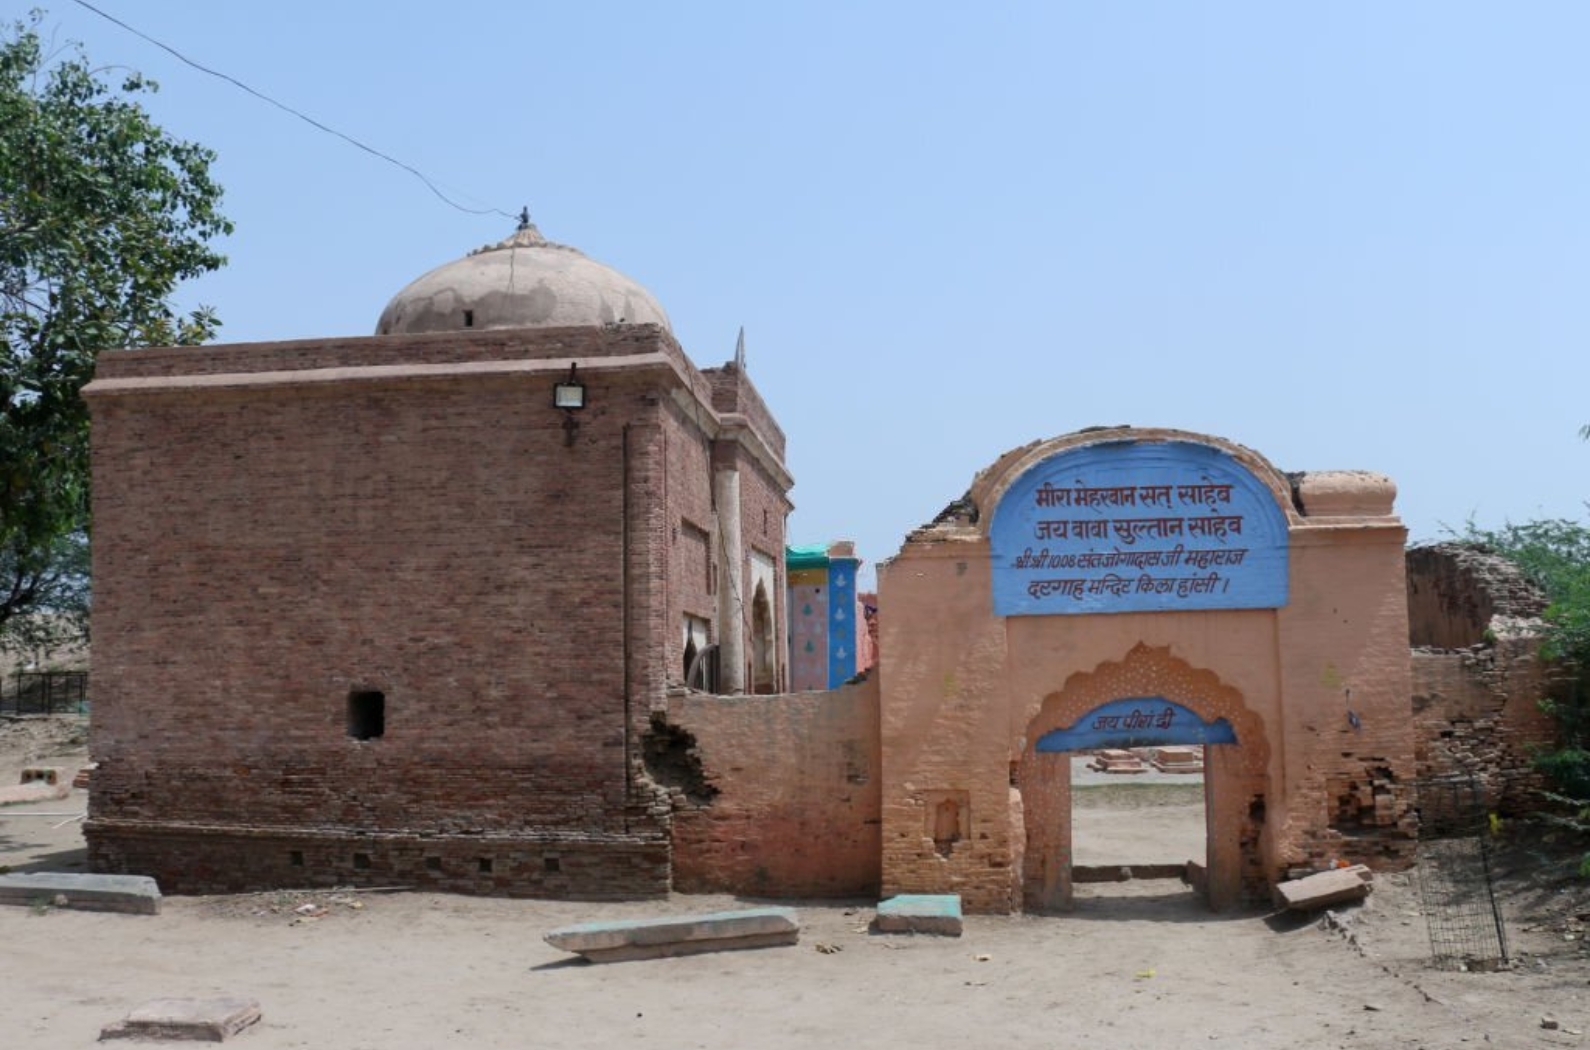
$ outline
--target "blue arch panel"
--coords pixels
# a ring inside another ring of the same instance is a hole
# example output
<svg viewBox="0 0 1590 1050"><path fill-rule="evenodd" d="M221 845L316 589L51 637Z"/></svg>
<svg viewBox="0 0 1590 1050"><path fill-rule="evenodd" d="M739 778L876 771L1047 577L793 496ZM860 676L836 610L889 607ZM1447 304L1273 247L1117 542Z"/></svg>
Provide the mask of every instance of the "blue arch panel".
<svg viewBox="0 0 1590 1050"><path fill-rule="evenodd" d="M1043 460L1017 478L994 509L990 530L993 597L996 615L1051 615L1282 607L1288 600L1289 533L1287 520L1271 489L1224 450L1198 443L1114 441L1067 449Z"/></svg>

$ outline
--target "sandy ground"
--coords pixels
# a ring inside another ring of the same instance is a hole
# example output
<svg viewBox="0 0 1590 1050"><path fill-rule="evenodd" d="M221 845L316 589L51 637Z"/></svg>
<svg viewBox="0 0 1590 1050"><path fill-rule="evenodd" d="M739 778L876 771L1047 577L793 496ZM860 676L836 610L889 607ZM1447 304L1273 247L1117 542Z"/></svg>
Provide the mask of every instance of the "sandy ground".
<svg viewBox="0 0 1590 1050"><path fill-rule="evenodd" d="M265 1019L235 1040L240 1047L326 1050L646 1046L651 1048L1101 1046L1119 1050L1175 1047L1416 1048L1580 1046L1590 1025L1590 969L1580 940L1590 907L1582 886L1525 864L1504 879L1518 968L1497 974L1432 970L1417 894L1409 876L1381 877L1368 905L1342 912L1337 925L1250 913L1214 916L1176 881L1147 881L1084 887L1075 913L1064 917L968 917L963 938L880 936L867 932L873 902L797 903L804 929L796 947L602 965L580 962L543 944L544 931L572 922L742 907L729 897L689 897L615 905L474 899L417 893L284 893L166 900L161 916L145 917L19 907L0 908L0 1048L16 1050L90 1046L101 1027L144 1001L164 997L245 996L260 1000ZM1078 835L1114 856L1128 828L1148 860L1180 856L1188 837L1201 849L1201 803L1146 804L1116 788L1077 794ZM0 809L0 865L67 870L82 862L78 825L25 812L82 812L81 791L61 802ZM10 732L0 721L0 772L9 780L22 763L55 756L63 766L84 758L69 732Z"/></svg>

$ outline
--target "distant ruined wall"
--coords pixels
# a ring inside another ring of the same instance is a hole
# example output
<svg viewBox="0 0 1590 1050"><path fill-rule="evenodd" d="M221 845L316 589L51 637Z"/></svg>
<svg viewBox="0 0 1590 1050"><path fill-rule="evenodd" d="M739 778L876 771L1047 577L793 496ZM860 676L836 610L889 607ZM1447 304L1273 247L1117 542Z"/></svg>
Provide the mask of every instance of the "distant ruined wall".
<svg viewBox="0 0 1590 1050"><path fill-rule="evenodd" d="M1419 776L1426 777L1466 773L1479 777L1490 805L1504 817L1540 807L1536 791L1546 784L1532 766L1532 754L1555 741L1555 725L1539 703L1562 687L1551 664L1539 656L1543 596L1504 558L1463 544L1447 543L1409 549L1407 562L1413 682L1412 702Z"/></svg>
<svg viewBox="0 0 1590 1050"><path fill-rule="evenodd" d="M1413 547L1406 552L1410 640L1413 648L1461 649L1483 641L1496 616L1530 619L1538 618L1548 602L1507 559L1458 542Z"/></svg>
<svg viewBox="0 0 1590 1050"><path fill-rule="evenodd" d="M713 696L694 692L670 697L668 724L681 750L668 761L651 760L653 778L670 786L676 802L672 826L674 890L685 892L722 892L748 895L828 898L877 895L880 883L880 789L879 688L875 677L829 691L767 696Z"/></svg>

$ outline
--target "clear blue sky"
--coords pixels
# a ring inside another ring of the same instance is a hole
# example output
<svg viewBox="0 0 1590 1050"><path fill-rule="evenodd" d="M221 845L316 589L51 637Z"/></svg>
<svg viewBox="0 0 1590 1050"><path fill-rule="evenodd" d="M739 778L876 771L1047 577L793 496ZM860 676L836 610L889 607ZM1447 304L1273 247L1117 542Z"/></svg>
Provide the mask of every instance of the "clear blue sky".
<svg viewBox="0 0 1590 1050"><path fill-rule="evenodd" d="M530 210L544 232L638 279L661 299L686 350L703 366L728 360L745 325L750 373L788 433L796 543L853 537L869 562L885 558L1007 448L1092 424L1164 425L1217 434L1256 448L1283 470L1362 468L1390 473L1414 539L1438 537L1444 524L1583 516L1590 493L1590 448L1575 432L1590 419L1590 61L1590 6L1577 3L1114 4L756 3L336 3L95 0L97 5L178 49L413 165L473 204ZM387 299L416 275L512 231L509 220L458 213L409 176L199 72L67 0L52 0L46 27L83 43L96 64L134 66L163 84L149 108L171 132L213 146L235 231L226 269L183 293L220 311L226 341L369 333Z"/></svg>

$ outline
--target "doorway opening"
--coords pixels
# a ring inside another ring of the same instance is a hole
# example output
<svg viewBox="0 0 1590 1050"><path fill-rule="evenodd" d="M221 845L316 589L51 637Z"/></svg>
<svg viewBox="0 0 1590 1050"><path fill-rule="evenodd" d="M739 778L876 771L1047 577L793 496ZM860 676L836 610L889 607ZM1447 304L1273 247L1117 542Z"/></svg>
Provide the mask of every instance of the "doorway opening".
<svg viewBox="0 0 1590 1050"><path fill-rule="evenodd" d="M777 692L772 608L767 592L762 582L758 581L754 592L751 613L751 653L752 659L751 692L757 694L771 694Z"/></svg>
<svg viewBox="0 0 1590 1050"><path fill-rule="evenodd" d="M1192 898L1208 863L1208 800L1203 768L1204 747L1195 744L1123 749L1103 748L1072 752L1065 756L1070 768L1072 882L1078 906L1089 899L1123 897Z"/></svg>

